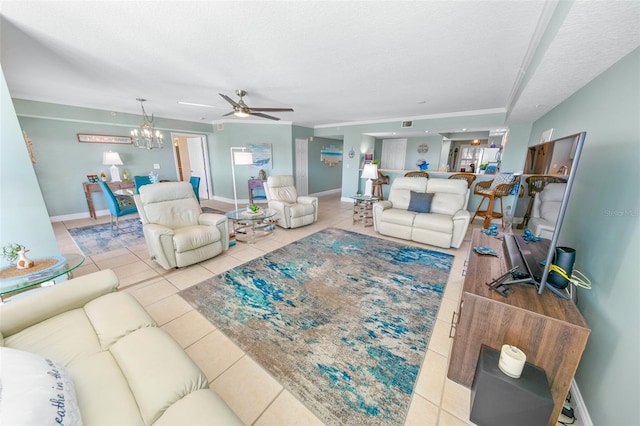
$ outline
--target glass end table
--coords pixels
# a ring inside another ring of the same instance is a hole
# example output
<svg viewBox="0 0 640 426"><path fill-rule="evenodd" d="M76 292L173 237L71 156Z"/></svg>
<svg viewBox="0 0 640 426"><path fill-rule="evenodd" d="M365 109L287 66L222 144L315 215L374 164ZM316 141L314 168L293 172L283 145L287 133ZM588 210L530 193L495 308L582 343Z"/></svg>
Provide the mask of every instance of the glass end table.
<svg viewBox="0 0 640 426"><path fill-rule="evenodd" d="M55 284L55 279L64 275L70 278L72 275L72 271L82 265L85 260L85 256L77 253L66 253L59 256L53 256L36 259L32 259L35 263L33 268L22 270L16 270L15 266L6 266L0 270L0 301L4 302L7 298L28 290L38 287L47 285L49 283Z"/></svg>
<svg viewBox="0 0 640 426"><path fill-rule="evenodd" d="M256 238L266 236L272 234L275 229L275 218L277 211L270 209L261 209L256 213L247 211L246 209L239 209L225 214L233 223L233 232L236 240L253 244L256 242Z"/></svg>
<svg viewBox="0 0 640 426"><path fill-rule="evenodd" d="M380 200L378 197L372 196L357 195L350 197L354 200L353 211L353 223L357 222L361 223L366 227L373 226L373 204Z"/></svg>

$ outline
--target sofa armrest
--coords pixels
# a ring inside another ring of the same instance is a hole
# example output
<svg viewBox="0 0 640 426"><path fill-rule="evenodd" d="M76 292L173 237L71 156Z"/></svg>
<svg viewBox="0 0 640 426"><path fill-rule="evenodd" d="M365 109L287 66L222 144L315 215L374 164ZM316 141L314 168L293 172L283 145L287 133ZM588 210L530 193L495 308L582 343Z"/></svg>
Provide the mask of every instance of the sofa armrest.
<svg viewBox="0 0 640 426"><path fill-rule="evenodd" d="M316 204L317 206L318 199L317 197L307 196L298 196L296 201L299 203L304 204Z"/></svg>
<svg viewBox="0 0 640 426"><path fill-rule="evenodd" d="M228 219L225 215L208 213L204 213L199 216L199 224L208 226L217 227L221 235L221 239L223 250L227 250L229 247L229 234Z"/></svg>
<svg viewBox="0 0 640 426"><path fill-rule="evenodd" d="M451 247L459 248L463 241L467 231L470 222L471 216L470 211L463 209L458 211L452 216L453 226L453 231L452 236Z"/></svg>
<svg viewBox="0 0 640 426"><path fill-rule="evenodd" d="M60 314L75 309L81 308L92 300L109 293L116 291L120 281L112 270L104 270L66 281L61 283L21 297L0 305L0 333L5 337L12 335L26 328Z"/></svg>
<svg viewBox="0 0 640 426"><path fill-rule="evenodd" d="M391 201L385 200L383 201L379 201L373 204L373 220L374 230L378 233L378 227L381 215L382 215L383 211L392 208L393 205Z"/></svg>

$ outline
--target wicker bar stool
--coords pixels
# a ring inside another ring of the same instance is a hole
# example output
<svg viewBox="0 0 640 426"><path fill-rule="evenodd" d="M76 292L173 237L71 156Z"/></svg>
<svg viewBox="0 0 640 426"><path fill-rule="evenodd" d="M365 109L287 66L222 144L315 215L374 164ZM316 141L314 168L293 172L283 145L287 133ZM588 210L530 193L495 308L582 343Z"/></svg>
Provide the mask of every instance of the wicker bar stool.
<svg viewBox="0 0 640 426"><path fill-rule="evenodd" d="M503 207L502 198L509 195L513 189L520 181L520 175L513 176L511 181L502 183L507 175L500 175L489 181L479 181L474 187L474 194L479 195L483 197L471 221L473 221L477 215L484 216L484 222L483 226L485 229L489 228L492 219L501 218L502 229L504 229ZM500 203L500 211L496 212L494 209L496 198ZM486 210L480 210L485 200L489 202Z"/></svg>
<svg viewBox="0 0 640 426"><path fill-rule="evenodd" d="M531 175L525 178L525 182L527 183L528 194L530 198L527 209L522 222L518 225L518 229L522 229L527 226L530 219L535 195L543 190L548 183L566 183L567 179L563 177L546 175Z"/></svg>
<svg viewBox="0 0 640 426"><path fill-rule="evenodd" d="M382 174L378 169L378 179L373 180L372 187L372 196L378 198L378 200L384 200L384 195L382 185L388 185L390 180L389 176Z"/></svg>
<svg viewBox="0 0 640 426"><path fill-rule="evenodd" d="M408 171L410 172L406 172L404 176L407 177L425 177L429 178L429 174L428 172L420 171Z"/></svg>
<svg viewBox="0 0 640 426"><path fill-rule="evenodd" d="M476 179L476 175L472 173L457 173L449 176L448 179L454 179L467 180L468 186L468 188L471 188L472 184L475 180Z"/></svg>

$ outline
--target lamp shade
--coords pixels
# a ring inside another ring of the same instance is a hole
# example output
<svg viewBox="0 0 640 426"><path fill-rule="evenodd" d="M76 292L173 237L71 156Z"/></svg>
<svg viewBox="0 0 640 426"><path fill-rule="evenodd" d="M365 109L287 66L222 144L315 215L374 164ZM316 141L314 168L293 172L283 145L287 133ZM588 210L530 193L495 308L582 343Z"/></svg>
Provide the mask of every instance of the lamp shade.
<svg viewBox="0 0 640 426"><path fill-rule="evenodd" d="M377 179L378 177L377 170L378 172L378 166L374 164L365 164L363 170L361 177L363 179Z"/></svg>
<svg viewBox="0 0 640 426"><path fill-rule="evenodd" d="M247 151L239 151L237 152L233 152L233 160L235 165L252 165L253 163L253 157L251 152Z"/></svg>
<svg viewBox="0 0 640 426"><path fill-rule="evenodd" d="M103 152L103 159L102 163L105 165L123 165L123 163L118 153L116 152L109 151L107 152Z"/></svg>

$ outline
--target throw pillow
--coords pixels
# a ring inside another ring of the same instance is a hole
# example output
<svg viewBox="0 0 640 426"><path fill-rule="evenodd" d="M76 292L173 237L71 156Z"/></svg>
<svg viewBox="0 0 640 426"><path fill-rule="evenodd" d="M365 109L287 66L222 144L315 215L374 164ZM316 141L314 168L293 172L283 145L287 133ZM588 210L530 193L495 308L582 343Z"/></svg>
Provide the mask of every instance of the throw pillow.
<svg viewBox="0 0 640 426"><path fill-rule="evenodd" d="M409 211L420 213L431 213L431 205L434 194L432 193L423 193L412 191L410 191L410 202L408 208Z"/></svg>
<svg viewBox="0 0 640 426"><path fill-rule="evenodd" d="M119 207L122 210L132 207L135 207L135 203L132 197L125 195L116 195L116 199Z"/></svg>
<svg viewBox="0 0 640 426"><path fill-rule="evenodd" d="M32 353L5 347L0 347L0 405L0 425L82 425L82 422L73 384L66 370L51 360Z"/></svg>

